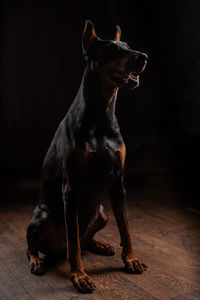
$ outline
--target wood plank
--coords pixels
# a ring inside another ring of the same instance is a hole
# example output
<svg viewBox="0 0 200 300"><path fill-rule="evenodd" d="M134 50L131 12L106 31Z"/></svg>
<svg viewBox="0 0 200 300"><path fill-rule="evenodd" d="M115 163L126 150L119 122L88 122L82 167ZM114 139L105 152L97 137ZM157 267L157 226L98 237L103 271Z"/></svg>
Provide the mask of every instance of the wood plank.
<svg viewBox="0 0 200 300"><path fill-rule="evenodd" d="M30 273L28 266L28 261L26 255L26 242L11 230L8 225L1 220L0 222L0 226L3 230L1 232L0 238L1 244L0 259L4 261L8 270L12 273L18 283L19 283L23 286L26 291L27 289L29 293L33 298L40 299L47 299L45 298L54 299L66 299L66 295L73 296L74 292L70 282L67 277L60 280L55 276L49 273L46 274L46 276L36 276Z"/></svg>
<svg viewBox="0 0 200 300"><path fill-rule="evenodd" d="M183 291L187 292L198 287L199 280L198 265L193 265L190 268L191 262L191 258L186 259L185 252L178 249L178 254L176 247L174 253L170 246L163 241L159 239L154 239L148 235L145 236L144 233L136 231L138 233L133 235L134 237L135 251L138 255L144 259L145 263L149 264L149 270L141 276L134 277L134 282L143 288L156 297L162 296L163 298L167 292L168 297L173 297L177 295ZM121 251L119 247L119 239L116 244L116 237L112 239L112 243L116 248L118 254L112 259L120 260ZM97 234L102 240L104 236L103 231ZM108 234L113 236L117 233L113 231L113 234ZM123 276L127 277L129 274L124 273ZM112 226L110 226L110 231L112 231ZM144 236L148 242L144 241ZM179 260L177 265L177 255ZM170 286L174 287L169 289L169 285ZM109 242L109 238L105 240ZM149 239L152 239L150 244ZM104 230L108 231L108 228ZM169 261L171 263L166 263Z"/></svg>
<svg viewBox="0 0 200 300"><path fill-rule="evenodd" d="M141 275L124 273L121 257L120 239L115 221L111 212L109 210L110 221L106 228L97 234L97 238L111 242L116 249L116 255L112 257L103 257L92 254L86 251L83 255L83 260L87 273L94 279L97 289L92 295L82 295L75 291L67 275L68 271L66 261L51 267L45 276L39 277L30 274L26 257L26 242L25 238L26 228L30 219L34 205L30 202L22 202L1 205L0 220L0 268L1 266L0 277L1 292L5 299L13 298L14 294L21 299L84 299L88 300L117 299L137 299L155 299L172 300L198 299L199 295L200 270L199 253L199 222L197 214L181 208L153 201L144 201L140 203L139 201L131 202L127 201L127 213L134 244L135 253L149 265L148 271ZM7 279L4 273L9 274Z"/></svg>
<svg viewBox="0 0 200 300"><path fill-rule="evenodd" d="M200 289L196 290L195 290L189 293L178 295L177 297L170 299L173 300L199 300L200 298Z"/></svg>
<svg viewBox="0 0 200 300"><path fill-rule="evenodd" d="M97 287L104 291L104 295L113 299L138 299L138 300L143 299L155 300L156 298L148 291L139 286L133 281L130 280L131 276L127 277L123 276L122 263L117 260L115 260L111 257L103 257L87 252L84 258L84 265L87 272L90 276L95 279L97 283Z"/></svg>
<svg viewBox="0 0 200 300"><path fill-rule="evenodd" d="M25 300L33 299L30 294L29 291L24 288L22 284L20 284L20 283L13 274L7 267L4 262L3 263L1 258L0 261L0 299L16 299L17 294L19 296L20 294L20 299Z"/></svg>
<svg viewBox="0 0 200 300"><path fill-rule="evenodd" d="M94 296L90 296L86 295L82 296L73 288L72 284L67 275L67 270L66 263L63 263L62 266L55 266L51 269L43 276L36 276L30 273L28 266L28 261L25 254L26 250L26 244L25 240L15 233L6 222L1 220L0 223L1 231L0 240L2 247L1 246L0 259L5 259L7 268L15 275L16 281L21 283L25 289L28 289L30 295L35 299L57 299L59 300L66 299L66 297L72 297L76 295L77 299L90 299L99 300L103 298L103 293L100 289L95 292Z"/></svg>

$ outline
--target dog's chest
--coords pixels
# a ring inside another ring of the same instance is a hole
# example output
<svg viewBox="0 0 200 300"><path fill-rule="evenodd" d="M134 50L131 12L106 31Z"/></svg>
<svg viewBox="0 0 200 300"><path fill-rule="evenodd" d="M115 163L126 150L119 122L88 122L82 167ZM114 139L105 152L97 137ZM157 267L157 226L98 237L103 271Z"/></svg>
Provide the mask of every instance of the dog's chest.
<svg viewBox="0 0 200 300"><path fill-rule="evenodd" d="M97 183L102 184L108 181L108 183L117 177L121 171L123 167L125 157L124 148L125 148L124 143L120 143L112 139L108 139L107 137L102 137L100 138L93 138L77 147L75 152L76 162L77 167L84 180L88 181L88 180L92 183Z"/></svg>

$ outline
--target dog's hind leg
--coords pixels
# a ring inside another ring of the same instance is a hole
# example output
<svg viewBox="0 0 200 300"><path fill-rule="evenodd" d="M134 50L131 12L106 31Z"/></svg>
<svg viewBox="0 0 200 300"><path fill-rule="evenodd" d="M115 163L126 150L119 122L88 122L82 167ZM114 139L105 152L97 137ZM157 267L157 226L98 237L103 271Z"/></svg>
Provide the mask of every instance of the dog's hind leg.
<svg viewBox="0 0 200 300"><path fill-rule="evenodd" d="M108 217L104 209L103 205L100 205L95 216L91 221L88 227L86 234L84 235L83 242L84 248L94 253L101 255L111 256L115 254L115 250L114 249L109 243L96 240L94 236L97 232L103 229L106 225L108 221Z"/></svg>
<svg viewBox="0 0 200 300"><path fill-rule="evenodd" d="M30 262L29 264L31 271L31 273L38 275L42 275L45 271L44 262L44 260L39 257L38 253L42 246L47 236L48 216L48 215L47 211L43 210L43 208L39 206L37 206L33 212L33 216L29 225L27 229L27 242L28 244L27 255Z"/></svg>

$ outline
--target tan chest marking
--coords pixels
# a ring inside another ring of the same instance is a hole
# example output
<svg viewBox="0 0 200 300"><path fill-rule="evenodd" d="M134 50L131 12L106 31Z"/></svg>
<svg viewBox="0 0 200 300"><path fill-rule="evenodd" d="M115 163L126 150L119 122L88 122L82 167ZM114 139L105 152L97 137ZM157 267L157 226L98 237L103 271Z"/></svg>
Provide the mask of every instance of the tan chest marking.
<svg viewBox="0 0 200 300"><path fill-rule="evenodd" d="M95 150L91 147L90 146L87 142L84 147L78 147L75 152L76 160L77 163L80 169L80 170L84 171L88 163L91 156L91 154L96 152L96 150Z"/></svg>
<svg viewBox="0 0 200 300"><path fill-rule="evenodd" d="M92 154L96 153L96 150L91 147L87 142L84 147L78 147L75 152L76 160L77 163L81 171L84 171L89 161L92 156ZM123 141L122 143L117 149L120 155L121 165L122 163L122 168L124 167L126 154L126 147Z"/></svg>

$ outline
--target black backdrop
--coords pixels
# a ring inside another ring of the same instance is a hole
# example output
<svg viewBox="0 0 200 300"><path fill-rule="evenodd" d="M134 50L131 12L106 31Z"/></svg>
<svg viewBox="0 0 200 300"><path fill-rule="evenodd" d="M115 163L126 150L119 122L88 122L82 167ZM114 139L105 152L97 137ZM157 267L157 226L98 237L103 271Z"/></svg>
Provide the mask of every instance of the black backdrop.
<svg viewBox="0 0 200 300"><path fill-rule="evenodd" d="M68 1L20 1L2 0L1 5L1 56L2 60L1 99L0 105L1 123L0 174L39 170L43 159L57 126L71 104L79 86L85 64L81 51L81 36L86 18L92 20L100 37L111 39L115 32L115 24L120 24L122 31L122 40L127 42L135 49L146 52L149 57L149 62L145 72L142 76L141 86L133 92L124 90L120 90L117 107L117 113L125 140L128 146L128 155L127 164L131 166L132 156L141 151L154 151L159 155L163 155L175 170L189 177L193 176L197 182L200 159L200 36L200 6L199 1L120 1L97 1L80 3L75 0L73 4Z"/></svg>

